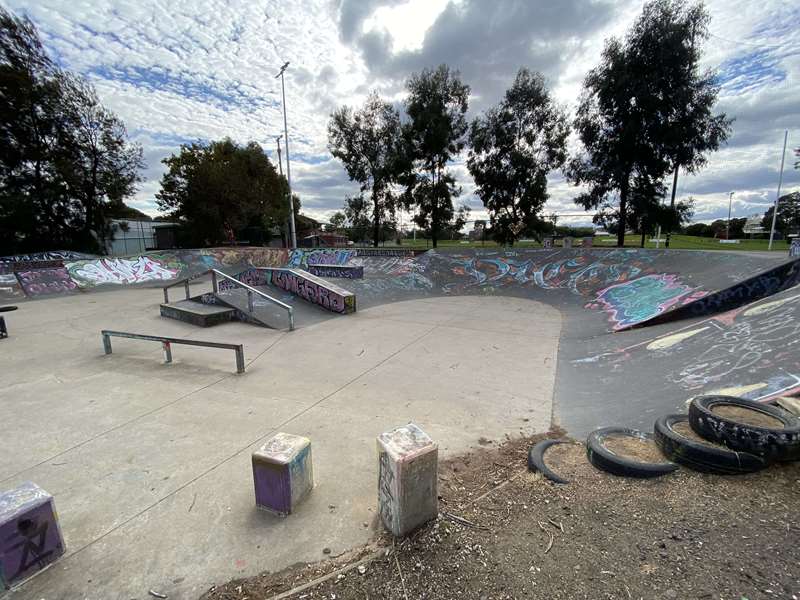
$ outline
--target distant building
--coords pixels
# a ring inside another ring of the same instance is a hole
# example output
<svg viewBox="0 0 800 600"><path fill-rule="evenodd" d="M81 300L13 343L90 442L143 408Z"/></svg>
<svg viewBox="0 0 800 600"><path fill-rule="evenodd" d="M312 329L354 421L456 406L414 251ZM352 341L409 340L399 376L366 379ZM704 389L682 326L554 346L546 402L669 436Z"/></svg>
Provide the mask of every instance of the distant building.
<svg viewBox="0 0 800 600"><path fill-rule="evenodd" d="M755 214L748 217L745 224L743 228L743 232L749 235L765 233L766 231L762 224L763 218L763 214Z"/></svg>
<svg viewBox="0 0 800 600"><path fill-rule="evenodd" d="M298 239L298 247L344 247L349 245L348 237L334 232L315 231L310 234Z"/></svg>
<svg viewBox="0 0 800 600"><path fill-rule="evenodd" d="M174 229L178 226L174 223L139 219L111 219L113 239L106 239L106 253L110 256L123 256L133 254L142 253L148 250L172 248L176 247L174 236Z"/></svg>

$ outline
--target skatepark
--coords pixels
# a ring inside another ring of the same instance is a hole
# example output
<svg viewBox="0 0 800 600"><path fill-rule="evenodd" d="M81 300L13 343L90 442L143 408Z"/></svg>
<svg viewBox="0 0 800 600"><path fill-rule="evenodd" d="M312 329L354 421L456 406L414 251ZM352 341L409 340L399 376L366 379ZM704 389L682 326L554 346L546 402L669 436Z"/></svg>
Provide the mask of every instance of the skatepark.
<svg viewBox="0 0 800 600"><path fill-rule="evenodd" d="M381 527L376 513L376 435L413 420L437 441L443 458L507 437L546 431L555 424L577 437L606 424L648 428L658 414L681 410L694 395L723 392L763 402L800 391L797 358L800 306L800 261L757 253L576 249L427 251L326 249L293 251L245 248L179 251L114 259L73 256L22 257L0 283L3 303L19 306L6 317L10 337L2 341L4 382L0 412L5 423L0 474L4 490L32 480L54 496L66 544L66 556L9 594L14 598L142 598L155 588L174 598L195 598L214 584L323 558L323 547L335 555L369 540ZM282 519L255 510L249 455L277 431L288 431L313 440L315 490L290 518ZM231 351L173 344L171 363L165 363L160 343L112 337L113 352L104 353L101 330L243 345L245 373L238 373ZM209 328L198 326L213 313L221 320Z"/></svg>

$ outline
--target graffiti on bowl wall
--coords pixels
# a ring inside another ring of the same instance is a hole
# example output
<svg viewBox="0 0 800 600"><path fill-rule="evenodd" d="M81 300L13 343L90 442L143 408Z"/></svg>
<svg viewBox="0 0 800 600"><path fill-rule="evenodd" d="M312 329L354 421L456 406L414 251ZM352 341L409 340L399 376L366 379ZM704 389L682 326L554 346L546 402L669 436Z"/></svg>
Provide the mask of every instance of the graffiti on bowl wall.
<svg viewBox="0 0 800 600"><path fill-rule="evenodd" d="M106 284L131 284L155 281L162 281L174 279L180 273L180 268L173 267L158 259L147 256L140 256L134 259L116 258L105 258L95 261L90 261L67 264L71 276L81 286L92 286Z"/></svg>

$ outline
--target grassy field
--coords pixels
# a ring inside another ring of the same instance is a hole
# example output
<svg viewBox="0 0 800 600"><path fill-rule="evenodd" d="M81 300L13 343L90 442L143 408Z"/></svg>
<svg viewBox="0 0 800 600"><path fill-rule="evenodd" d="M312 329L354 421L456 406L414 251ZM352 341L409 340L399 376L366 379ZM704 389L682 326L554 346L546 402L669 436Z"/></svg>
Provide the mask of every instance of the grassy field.
<svg viewBox="0 0 800 600"><path fill-rule="evenodd" d="M726 244L717 239L674 234L671 238L670 249L714 250L737 251L768 251L768 240L763 239L745 240L740 240L738 244ZM439 240L439 247L444 248L497 248L498 244L493 241L488 240L484 242L471 242L455 240ZM594 247L616 247L616 236L602 236L594 238ZM415 240L403 240L403 247L412 248L432 248L429 240L419 238ZM640 235L627 235L625 241L625 247L636 248L640 247ZM772 251L787 253L789 246L785 240L773 242ZM524 241L516 244L516 248L541 248L541 243ZM645 248L656 249L656 244L650 241L652 237L648 236ZM576 239L574 243L578 245L580 240ZM557 240L555 245L560 245L561 241Z"/></svg>

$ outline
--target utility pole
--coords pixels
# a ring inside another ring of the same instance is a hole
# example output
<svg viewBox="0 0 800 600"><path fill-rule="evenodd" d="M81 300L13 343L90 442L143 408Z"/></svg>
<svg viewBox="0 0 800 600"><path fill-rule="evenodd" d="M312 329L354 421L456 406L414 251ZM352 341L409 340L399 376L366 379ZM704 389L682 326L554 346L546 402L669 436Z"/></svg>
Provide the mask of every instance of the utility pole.
<svg viewBox="0 0 800 600"><path fill-rule="evenodd" d="M279 73L274 78L281 78L283 104L284 122L285 131L284 136L287 164L287 177L289 201L290 213L290 232L292 249L297 247L295 223L291 183L290 165L288 136L287 113L285 93L284 73L290 63L287 61L281 68Z"/></svg>
<svg viewBox="0 0 800 600"><path fill-rule="evenodd" d="M730 240L730 223L731 219L732 199L734 193L732 190L729 194L729 206L727 222L726 229L726 240Z"/></svg>
<svg viewBox="0 0 800 600"><path fill-rule="evenodd" d="M785 134L782 154L780 172L776 200L773 209L773 215L771 228L769 241L768 250L772 249L775 228L781 189L785 155L788 137L788 130L785 130Z"/></svg>

